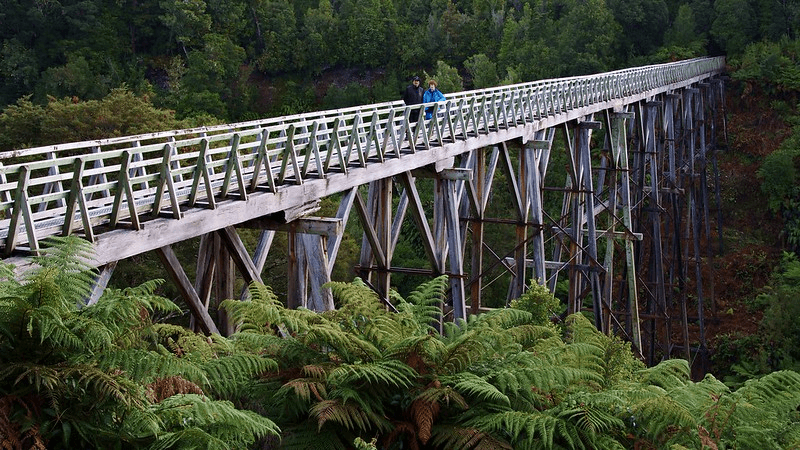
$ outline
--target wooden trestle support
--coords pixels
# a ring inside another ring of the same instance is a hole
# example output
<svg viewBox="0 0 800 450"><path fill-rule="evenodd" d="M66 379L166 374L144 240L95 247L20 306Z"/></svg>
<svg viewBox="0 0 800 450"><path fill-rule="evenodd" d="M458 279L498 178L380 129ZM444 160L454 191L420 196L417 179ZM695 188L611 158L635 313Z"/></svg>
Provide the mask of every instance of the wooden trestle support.
<svg viewBox="0 0 800 450"><path fill-rule="evenodd" d="M714 232L721 240L721 220L709 214L719 204L716 122L723 99L723 81L715 81L627 106L619 111L608 110L537 132L533 141L517 140L468 152L454 160L369 183L366 190L354 188L344 194L335 218L289 218L255 221L244 226L264 229L252 261L231 226L203 237L193 295L187 280L177 283L207 311L210 297L222 299L245 295L233 293L231 269L235 266L247 281L258 280L275 231L289 232L289 305L324 311L334 306L329 292L319 287L329 280L345 224L354 206L364 232L358 272L388 305L392 273L446 274L450 277L449 317L456 320L482 311L482 289L486 277L498 267L511 273L508 300L519 297L535 281L553 290L567 283L567 314L582 311L592 313L597 329L626 338L645 361L651 364L668 357L684 357L701 365L697 370L704 371L706 352L704 310L714 307L712 220L718 225ZM413 220L429 262L428 270L394 266L392 256L400 236L403 220ZM515 245L499 251L488 248L483 232L488 223L514 226ZM493 189L509 190L511 217L487 217ZM432 179L435 192L432 215L427 213L416 184L419 178ZM561 184L547 171L556 151L565 152L566 181ZM206 317L199 329L213 331L214 321ZM555 203L562 205L556 212L545 207ZM202 311L192 309L195 317L203 317ZM166 257L167 267L177 266Z"/></svg>
<svg viewBox="0 0 800 450"><path fill-rule="evenodd" d="M518 297L534 282L547 285L553 293L559 284L568 283L566 314L582 311L592 313L597 329L625 337L645 361L652 364L669 357L683 357L700 365L695 368L704 373L707 362L704 311L714 310L714 234L722 241L721 216L712 217L710 212L719 208L716 123L724 100L723 81L717 80L634 104L617 111L608 110L537 132L535 139L527 142L514 141L469 152L448 167L418 174L434 178L436 197L430 229L417 192L414 173L370 183L367 203L359 203L359 215L365 228L361 257L360 273L386 300L391 273L409 270L392 265L391 256L409 205L430 261L431 275L448 274L452 283L449 300L455 320L480 311L482 286L489 268L504 267L511 275L508 300ZM484 228L487 223L505 223L515 228L516 242L511 251L493 251L485 246ZM492 189L508 189L512 196L511 217L486 217ZM566 182L562 185L549 185L548 165L555 151L566 152ZM392 185L396 180L402 188L392 217ZM554 195L561 198L559 211L546 210ZM494 180L505 179L502 186L493 187Z"/></svg>

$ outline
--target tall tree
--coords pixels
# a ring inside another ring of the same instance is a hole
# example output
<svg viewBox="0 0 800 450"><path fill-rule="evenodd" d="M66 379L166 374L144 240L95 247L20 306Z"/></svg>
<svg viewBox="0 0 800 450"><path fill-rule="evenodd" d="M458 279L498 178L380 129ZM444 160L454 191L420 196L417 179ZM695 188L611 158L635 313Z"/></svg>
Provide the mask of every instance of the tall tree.
<svg viewBox="0 0 800 450"><path fill-rule="evenodd" d="M757 33L757 21L752 19L756 16L748 0L718 0L713 4L716 17L712 25L711 34L729 56L741 54L744 50L747 44L756 39Z"/></svg>
<svg viewBox="0 0 800 450"><path fill-rule="evenodd" d="M335 47L338 21L334 14L333 8L330 0L319 0L318 8L309 8L304 16L303 33L305 37L303 41L304 53L303 65L313 74L318 74L335 64L340 59Z"/></svg>
<svg viewBox="0 0 800 450"><path fill-rule="evenodd" d="M665 0L607 0L608 6L613 13L615 19L622 27L621 47L627 50L631 56L642 56L648 54L661 45L664 32L669 24L669 12Z"/></svg>
<svg viewBox="0 0 800 450"><path fill-rule="evenodd" d="M558 52L559 75L577 75L601 72L613 68L619 58L618 53L619 48L617 38L622 32L620 26L615 20L612 12L606 5L605 0L588 0L584 1L575 1L558 21L557 26L556 45Z"/></svg>
<svg viewBox="0 0 800 450"><path fill-rule="evenodd" d="M212 22L211 16L206 12L206 4L204 0L161 0L160 4L163 10L163 14L159 17L163 23L170 31L171 37L180 47L184 55L188 56L188 49L202 45L202 37L210 31Z"/></svg>
<svg viewBox="0 0 800 450"><path fill-rule="evenodd" d="M396 12L391 0L343 0L340 9L340 31L339 50L343 55L343 60L350 64L368 67L378 67L388 63L395 53L396 43Z"/></svg>
<svg viewBox="0 0 800 450"><path fill-rule="evenodd" d="M251 6L254 17L257 34L253 43L252 55L259 70L272 74L290 72L296 68L300 50L297 32L295 12L291 3L287 0L252 0Z"/></svg>

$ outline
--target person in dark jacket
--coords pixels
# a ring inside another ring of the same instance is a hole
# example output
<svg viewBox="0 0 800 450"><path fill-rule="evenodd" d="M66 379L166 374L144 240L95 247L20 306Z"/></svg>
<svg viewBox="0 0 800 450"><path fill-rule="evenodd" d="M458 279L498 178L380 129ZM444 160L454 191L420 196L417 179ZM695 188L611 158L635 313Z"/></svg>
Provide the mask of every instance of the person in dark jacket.
<svg viewBox="0 0 800 450"><path fill-rule="evenodd" d="M423 99L423 103L428 103L444 101L445 97L442 92L438 90L436 80L432 79L428 81L429 89L424 92ZM433 107L427 107L425 110L426 114L424 118L429 119L432 117Z"/></svg>
<svg viewBox="0 0 800 450"><path fill-rule="evenodd" d="M424 88L420 86L420 79L417 75L412 78L412 84L405 89L403 100L406 105L420 105L423 101L423 96ZM419 115L419 109L412 109L410 112L409 119L411 123L417 122Z"/></svg>

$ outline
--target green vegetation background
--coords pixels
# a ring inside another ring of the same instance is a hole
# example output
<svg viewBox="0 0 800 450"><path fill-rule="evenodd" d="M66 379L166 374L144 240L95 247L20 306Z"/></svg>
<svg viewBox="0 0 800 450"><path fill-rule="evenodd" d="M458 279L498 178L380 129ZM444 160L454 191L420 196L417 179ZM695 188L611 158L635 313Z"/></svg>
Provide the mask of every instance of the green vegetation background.
<svg viewBox="0 0 800 450"><path fill-rule="evenodd" d="M153 1L5 0L0 15L0 150L250 119L397 99L411 75L436 76L445 92L555 77L590 73L695 56L727 54L730 69L729 96L730 144L721 161L755 174L755 190L746 191L749 182L723 188L723 208L734 223L726 251L735 254L753 243L786 252L754 251L740 254L750 266L736 268L742 281L754 281L775 270L767 285L735 286L730 312L756 317L757 329L751 335L734 331L715 338L715 374L733 390L767 374L800 369L800 338L795 319L800 311L800 263L794 253L800 248L800 190L797 179L800 139L797 103L800 86L800 1L742 0L589 0L521 1L315 0L303 1L171 0ZM41 322L28 312L13 316L6 285L3 292L3 348L16 349L23 338L43 352L41 361L32 353L1 357L0 428L12 427L32 445L47 441L51 447L78 448L121 436L78 425L64 416L61 378L67 380L70 396L92 396L85 408L93 414L110 414L108 427L120 427L119 414L152 414L119 448L178 448L181 433L197 433L205 444L225 427L213 418L225 417L249 429L232 428L264 448L277 423L238 415L232 409L260 409L211 385L221 381L197 371L176 380L177 369L155 371L149 379L120 362L102 365L99 358L119 330L99 336L70 329L64 318L76 313L74 293L58 294L72 303L56 313L44 302ZM175 298L169 287L150 281L164 276L156 259L145 254L117 271L124 274L117 287L145 286L126 291L139 307L156 311L156 321L183 314L152 293ZM697 422L718 413L692 408L693 419L671 424L709 447L734 448L732 437L713 424ZM648 430L595 417L587 423L600 432L630 433L636 438L621 445L631 449ZM143 386L158 382L173 387L184 396L173 405L141 397ZM381 426L363 415L363 423L337 424L365 439L363 449ZM153 349L166 358L186 359L186 350L152 337ZM272 363L245 362L247 383L262 382ZM520 432L508 441L536 436L532 423L516 417L503 425ZM357 229L350 229L339 258L355 260L360 236ZM415 253L412 234L409 242L402 242L396 254L410 264L425 257ZM560 390L582 391L565 381L546 396L558 392L550 407L569 397ZM153 419L159 408L195 411L190 415ZM408 295L422 280L397 278L402 295ZM717 402L735 392L716 385L707 392ZM187 417L209 417L197 430L180 423ZM669 442L671 434L649 438L654 449ZM280 276L267 281L279 295L286 287ZM334 279L352 281L352 273L340 267ZM202 414L194 410L210 399L232 403L214 403ZM58 337L50 350L44 342L67 331L80 337ZM785 432L769 442L794 442ZM418 448L458 448L441 442ZM681 384L696 389L679 368ZM760 117L737 120L748 109ZM224 438L220 449L240 445ZM783 426L798 419L788 416L777 423ZM505 304L503 292L494 294L499 305ZM274 253L273 263L280 266L281 252ZM716 402L714 411L734 406ZM103 343L77 342L89 336ZM298 365L293 373L308 378ZM193 254L191 241L182 251Z"/></svg>

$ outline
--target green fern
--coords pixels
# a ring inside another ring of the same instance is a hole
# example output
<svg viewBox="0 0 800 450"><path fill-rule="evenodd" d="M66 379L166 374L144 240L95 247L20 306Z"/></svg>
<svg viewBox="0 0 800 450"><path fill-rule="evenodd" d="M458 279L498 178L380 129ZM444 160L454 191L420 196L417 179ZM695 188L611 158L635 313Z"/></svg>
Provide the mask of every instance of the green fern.
<svg viewBox="0 0 800 450"><path fill-rule="evenodd" d="M279 365L276 361L256 355L238 354L211 359L199 365L204 372L208 380L208 389L223 398L230 398L241 393L251 380L265 372L277 370Z"/></svg>
<svg viewBox="0 0 800 450"><path fill-rule="evenodd" d="M270 435L276 436L280 435L280 430L274 422L253 412L236 409L231 402L215 401L191 394L173 396L151 407L152 411L162 422L165 431L150 448L163 449L222 448L220 449L245 448L259 439Z"/></svg>

